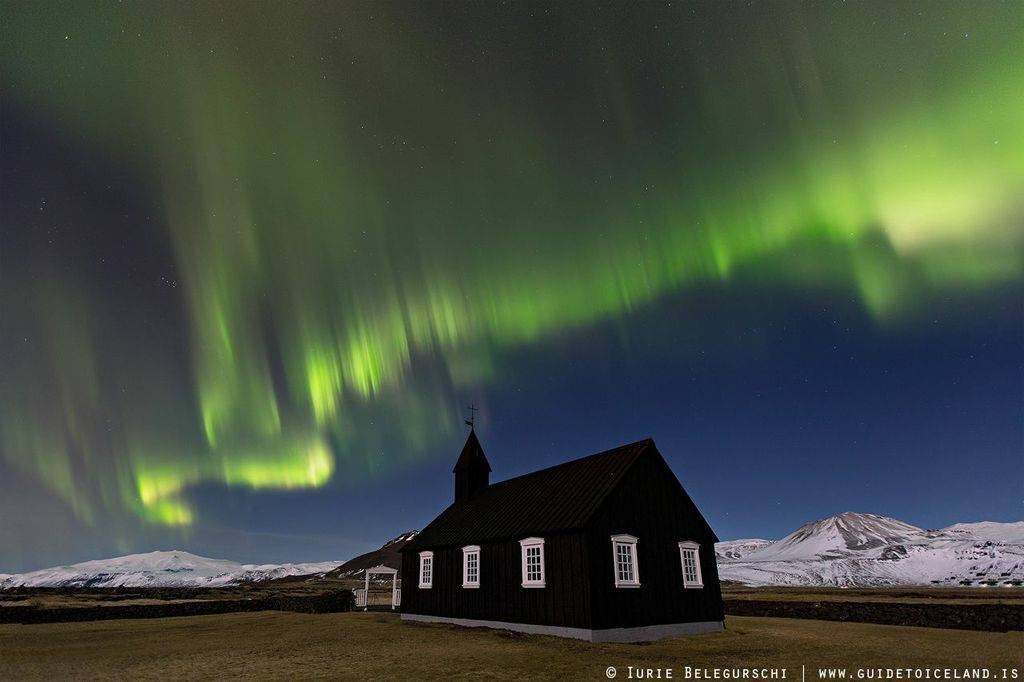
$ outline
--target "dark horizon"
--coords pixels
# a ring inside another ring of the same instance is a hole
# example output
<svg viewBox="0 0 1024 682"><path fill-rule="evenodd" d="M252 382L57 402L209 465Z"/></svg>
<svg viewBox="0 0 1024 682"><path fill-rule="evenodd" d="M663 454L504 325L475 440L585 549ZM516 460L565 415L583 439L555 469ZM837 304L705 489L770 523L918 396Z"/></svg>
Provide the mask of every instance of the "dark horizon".
<svg viewBox="0 0 1024 682"><path fill-rule="evenodd" d="M803 523L850 510L885 515L922 527L1024 519L1024 137L1018 67L1024 60L1021 4L898 3L890 4L721 3L576 5L260 4L123 5L10 3L0 6L0 151L0 572L15 572L157 549L177 549L250 563L346 559L427 522L452 499L451 470L464 440L465 405L480 406L475 424L496 481L650 436L720 538L781 537Z"/></svg>

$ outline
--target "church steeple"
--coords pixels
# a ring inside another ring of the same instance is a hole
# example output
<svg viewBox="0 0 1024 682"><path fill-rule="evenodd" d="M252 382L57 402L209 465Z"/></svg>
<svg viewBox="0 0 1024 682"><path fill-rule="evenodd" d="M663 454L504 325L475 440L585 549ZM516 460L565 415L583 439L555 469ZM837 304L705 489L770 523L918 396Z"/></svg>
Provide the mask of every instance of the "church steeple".
<svg viewBox="0 0 1024 682"><path fill-rule="evenodd" d="M466 442L453 470L455 477L455 504L465 502L489 486L489 475L491 468L473 428L471 428Z"/></svg>

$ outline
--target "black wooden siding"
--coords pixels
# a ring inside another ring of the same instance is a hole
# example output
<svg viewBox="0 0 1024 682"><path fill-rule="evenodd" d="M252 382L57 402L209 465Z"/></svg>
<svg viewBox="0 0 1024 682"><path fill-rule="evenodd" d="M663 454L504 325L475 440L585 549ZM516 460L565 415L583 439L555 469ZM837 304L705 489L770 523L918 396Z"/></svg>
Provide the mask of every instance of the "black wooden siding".
<svg viewBox="0 0 1024 682"><path fill-rule="evenodd" d="M715 537L694 504L657 451L652 449L640 457L590 521L586 533L590 558L590 576L593 628L598 629L723 620L724 614L714 550ZM637 537L637 558L640 588L615 588L611 535L628 534ZM684 588L678 543L687 540L700 543L700 562L704 587L700 589Z"/></svg>
<svg viewBox="0 0 1024 682"><path fill-rule="evenodd" d="M401 610L407 613L469 619L536 624L580 628L591 628L588 577L585 541L582 533L555 533L545 535L545 588L522 588L521 538L481 544L480 588L466 589L462 587L462 547L434 548L434 567L433 586L429 589L419 589L419 552L403 553L402 576L403 588Z"/></svg>
<svg viewBox="0 0 1024 682"><path fill-rule="evenodd" d="M402 575L402 612L445 617L595 629L723 620L724 615L714 551L715 535L652 443L641 452L627 452L631 460L626 471L608 473L616 481L581 528L523 534L519 537L488 541L467 538L465 544L481 545L481 588L462 589L462 545L443 547L422 544L403 552ZM637 537L640 588L615 588L611 536L626 533ZM520 539L537 534L545 538L545 588L522 588ZM678 543L685 540L699 542L703 589L684 589ZM434 551L434 581L431 589L419 589L419 550ZM516 505L500 506L503 517L531 518ZM569 497L594 492L568 485L553 494ZM464 531L473 524L455 524Z"/></svg>

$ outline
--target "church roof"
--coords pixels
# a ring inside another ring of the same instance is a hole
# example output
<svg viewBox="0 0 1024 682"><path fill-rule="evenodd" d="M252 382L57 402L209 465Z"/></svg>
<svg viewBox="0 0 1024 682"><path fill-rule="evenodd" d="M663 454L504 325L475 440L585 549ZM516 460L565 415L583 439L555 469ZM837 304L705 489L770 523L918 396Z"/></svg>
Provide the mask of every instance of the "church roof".
<svg viewBox="0 0 1024 682"><path fill-rule="evenodd" d="M470 500L450 506L404 547L402 551L417 551L425 548L462 545L581 528L615 487L629 468L644 451L655 446L650 438L489 485ZM465 447L456 470L466 453ZM471 433L471 440L476 441L475 435Z"/></svg>

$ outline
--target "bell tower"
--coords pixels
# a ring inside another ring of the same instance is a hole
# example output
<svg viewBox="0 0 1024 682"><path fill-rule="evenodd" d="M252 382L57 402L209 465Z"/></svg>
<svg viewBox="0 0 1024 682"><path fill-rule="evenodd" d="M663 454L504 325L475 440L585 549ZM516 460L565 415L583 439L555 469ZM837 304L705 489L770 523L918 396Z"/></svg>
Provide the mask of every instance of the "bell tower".
<svg viewBox="0 0 1024 682"><path fill-rule="evenodd" d="M455 493L454 502L458 504L467 501L489 486L489 476L491 469L473 428L471 427L467 440L453 470L455 477Z"/></svg>

